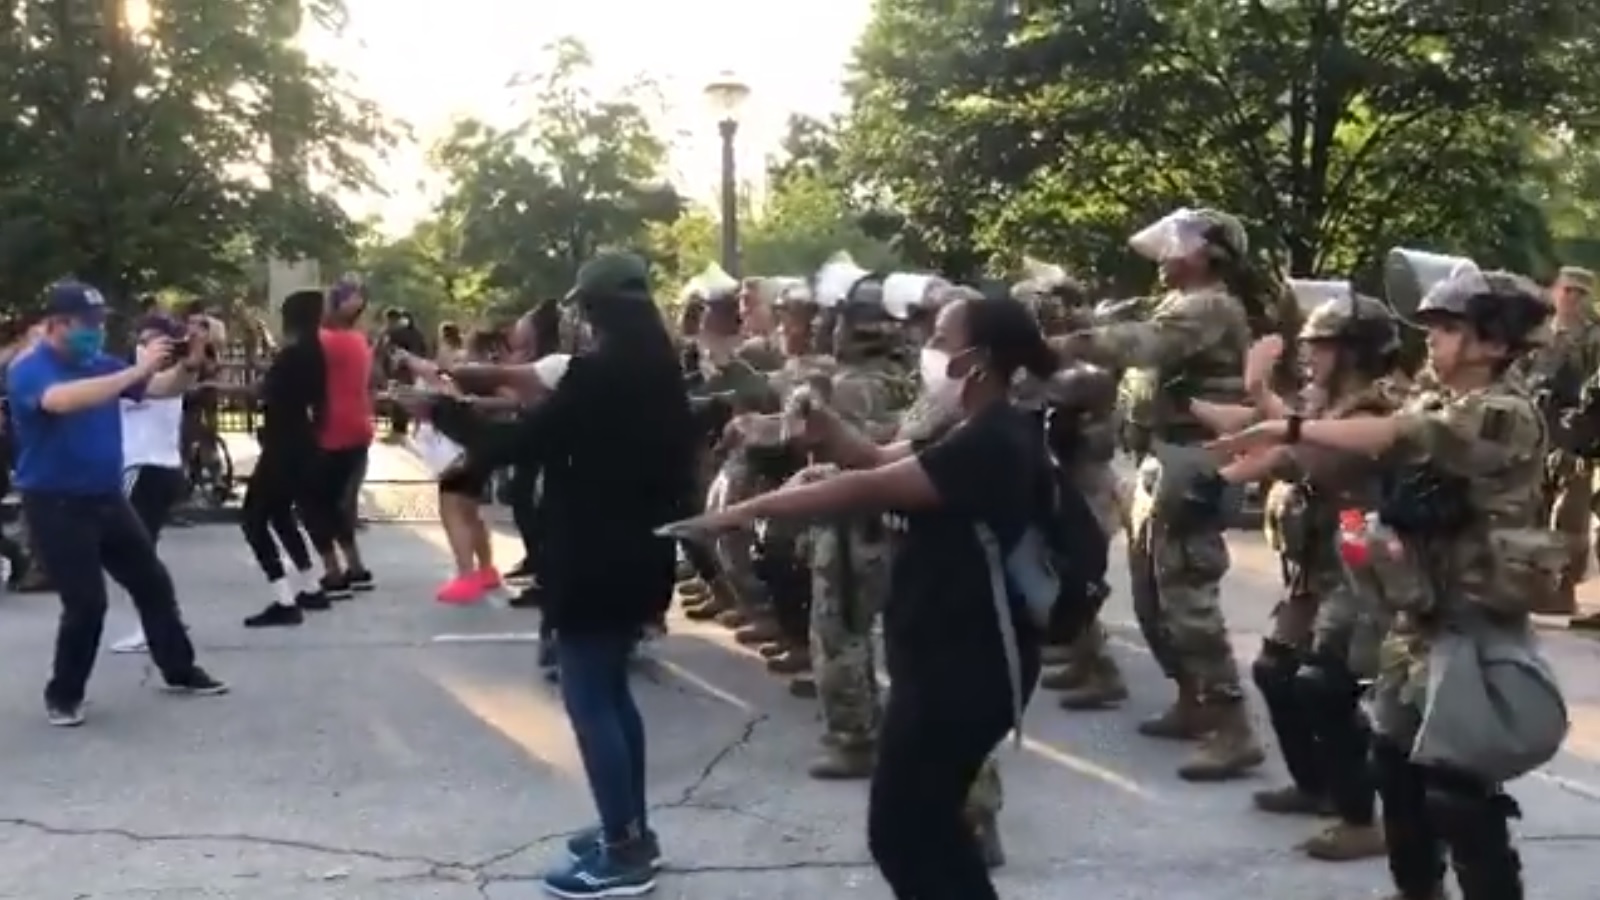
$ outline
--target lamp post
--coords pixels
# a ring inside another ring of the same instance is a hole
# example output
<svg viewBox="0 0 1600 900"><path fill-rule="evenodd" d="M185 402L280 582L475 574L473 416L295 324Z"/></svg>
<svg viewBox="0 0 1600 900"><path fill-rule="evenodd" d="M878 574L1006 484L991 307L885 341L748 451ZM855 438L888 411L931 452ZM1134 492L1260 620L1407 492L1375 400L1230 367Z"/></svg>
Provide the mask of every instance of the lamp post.
<svg viewBox="0 0 1600 900"><path fill-rule="evenodd" d="M723 269L735 278L741 277L739 256L735 140L739 124L738 113L751 92L749 86L729 72L724 72L706 86L705 92L718 118L718 129L721 140L721 262Z"/></svg>

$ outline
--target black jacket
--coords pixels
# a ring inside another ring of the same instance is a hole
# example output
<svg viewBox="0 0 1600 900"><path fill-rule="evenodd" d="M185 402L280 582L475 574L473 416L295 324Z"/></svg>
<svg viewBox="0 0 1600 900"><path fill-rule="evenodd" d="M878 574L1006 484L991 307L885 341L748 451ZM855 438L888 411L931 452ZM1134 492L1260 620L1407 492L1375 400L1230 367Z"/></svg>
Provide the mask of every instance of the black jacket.
<svg viewBox="0 0 1600 900"><path fill-rule="evenodd" d="M554 395L509 424L485 421L460 402L445 401L434 412L435 425L488 467L511 464L540 466L544 474L543 512L548 524L541 574L546 597L545 613L559 632L630 632L661 616L671 602L676 558L674 542L653 535L658 526L693 513L696 437L682 376L669 359L656 366L603 349L573 358Z"/></svg>

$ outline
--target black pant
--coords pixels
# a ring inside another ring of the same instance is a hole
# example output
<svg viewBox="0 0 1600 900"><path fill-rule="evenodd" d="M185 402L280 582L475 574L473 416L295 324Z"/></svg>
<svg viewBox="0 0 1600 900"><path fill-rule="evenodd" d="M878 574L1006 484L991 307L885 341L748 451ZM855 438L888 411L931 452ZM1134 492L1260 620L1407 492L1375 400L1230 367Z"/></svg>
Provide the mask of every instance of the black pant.
<svg viewBox="0 0 1600 900"><path fill-rule="evenodd" d="M277 582L286 576L277 545L281 545L298 571L309 571L312 566L309 552L296 515L297 502L307 494L300 486L306 472L314 469L317 456L309 451L297 452L274 446L264 446L247 483L242 509L242 531L259 567L269 582ZM321 543L332 544L332 538L328 535Z"/></svg>
<svg viewBox="0 0 1600 900"><path fill-rule="evenodd" d="M154 466L135 466L125 471L125 489L130 505L149 537L152 545L158 543L160 534L169 520L171 511L182 497L188 485L183 469Z"/></svg>
<svg viewBox="0 0 1600 900"><path fill-rule="evenodd" d="M368 447L361 447L322 451L317 462L312 468L310 482L303 497L302 511L307 523L307 529L318 552L327 554L337 545L353 544L356 527L356 509L351 495L358 494L367 464Z"/></svg>
<svg viewBox="0 0 1600 900"><path fill-rule="evenodd" d="M967 797L982 765L1013 725L1007 703L1000 700L979 704L965 703L897 680L889 692L870 791L867 840L873 857L898 900L995 900L997 895L974 834L964 815Z"/></svg>
<svg viewBox="0 0 1600 900"><path fill-rule="evenodd" d="M32 492L23 494L22 505L40 560L58 590L63 608L58 628L52 677L46 689L46 700L65 706L81 702L99 651L107 605L105 575L109 575L127 591L139 615L153 661L169 683L183 680L194 667L194 652L181 619L170 574L156 554L153 543L127 499L119 494L87 496Z"/></svg>
<svg viewBox="0 0 1600 900"><path fill-rule="evenodd" d="M540 524L537 512L537 494L539 469L534 466L517 465L513 468L511 480L508 490L513 519L523 545L525 557L531 561L536 558Z"/></svg>

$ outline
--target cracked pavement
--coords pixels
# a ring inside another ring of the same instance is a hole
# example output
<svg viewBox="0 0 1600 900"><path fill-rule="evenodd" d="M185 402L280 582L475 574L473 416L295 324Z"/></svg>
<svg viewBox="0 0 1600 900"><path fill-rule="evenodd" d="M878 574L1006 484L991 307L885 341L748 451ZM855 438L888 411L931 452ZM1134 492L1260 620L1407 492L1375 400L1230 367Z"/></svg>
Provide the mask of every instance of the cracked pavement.
<svg viewBox="0 0 1600 900"><path fill-rule="evenodd" d="M235 687L225 698L178 698L157 693L145 658L104 655L92 686L89 724L76 731L44 724L39 701L57 604L51 596L0 597L0 752L6 785L0 804L0 898L7 900L193 900L518 900L541 896L536 876L560 857L562 837L593 820L592 806L558 699L536 672L532 639L537 614L494 607L447 609L430 600L445 559L436 526L374 525L362 537L381 588L293 629L246 633L238 622L267 598L236 529L218 526L173 530L163 543L205 664ZM1001 825L1011 863L999 876L1002 896L1019 900L1082 896L1113 900L1224 900L1240 896L1330 900L1376 896L1386 883L1381 862L1322 865L1297 858L1289 846L1314 831L1315 823L1272 819L1247 810L1249 791L1273 783L1279 770L1233 785L1188 786L1171 775L1183 749L1135 737L1131 725L1169 699L1154 665L1142 654L1121 584L1107 614L1135 696L1122 712L1068 715L1041 696L1030 713L1024 748L1000 751L1008 798ZM889 898L864 849L864 784L811 782L803 774L819 733L813 704L792 698L721 630L675 620L673 634L653 646L636 679L649 727L652 809L670 861L656 896L675 899ZM1515 785L1532 895L1549 900L1593 897L1587 862L1600 840L1600 643L1556 633L1548 643L1573 703L1574 727L1567 751L1546 770ZM1276 566L1254 535L1236 535L1226 602L1241 658L1252 656L1275 595ZM118 638L133 620L126 600L115 598L106 639ZM516 546L501 539L501 559L514 562Z"/></svg>

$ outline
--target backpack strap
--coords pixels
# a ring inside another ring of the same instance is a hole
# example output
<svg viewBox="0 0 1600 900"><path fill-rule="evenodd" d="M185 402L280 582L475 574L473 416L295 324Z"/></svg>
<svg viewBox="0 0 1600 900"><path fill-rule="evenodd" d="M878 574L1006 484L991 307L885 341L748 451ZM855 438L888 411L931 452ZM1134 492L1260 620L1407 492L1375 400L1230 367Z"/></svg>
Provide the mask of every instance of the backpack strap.
<svg viewBox="0 0 1600 900"><path fill-rule="evenodd" d="M977 540L984 553L989 574L991 593L1010 683L1015 745L1020 747L1023 716L1023 686L1019 643L1005 577L1000 545L996 535L986 524L976 523L974 527Z"/></svg>

